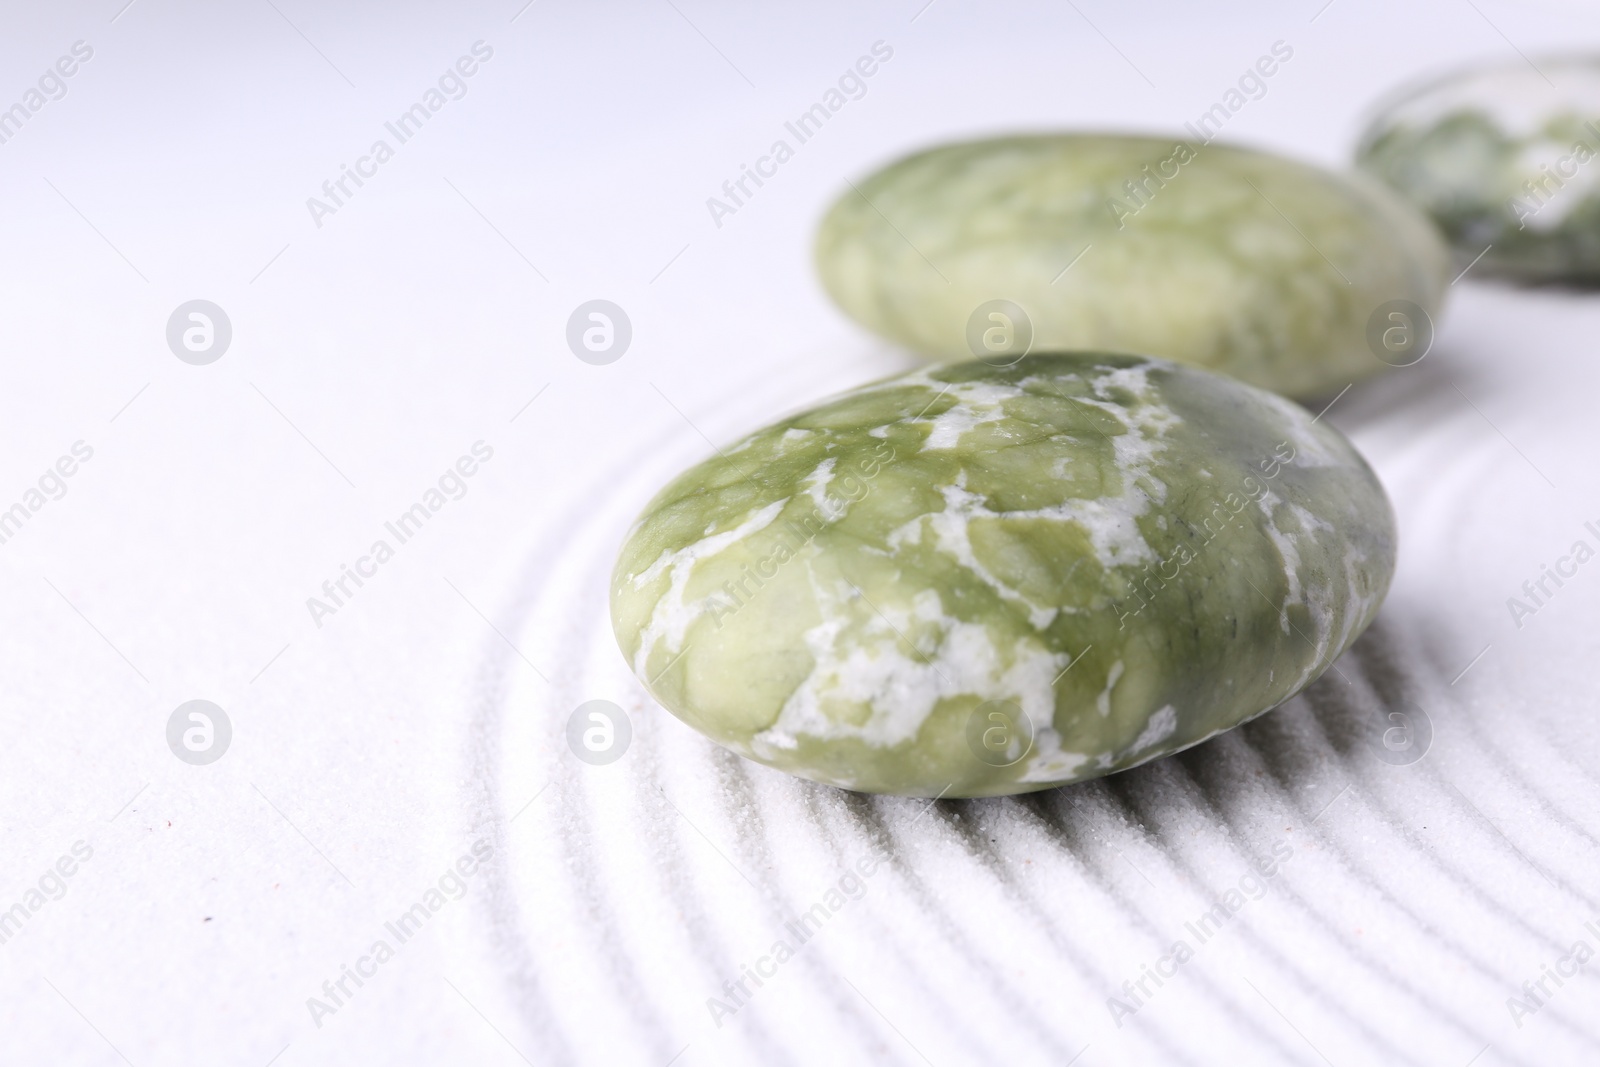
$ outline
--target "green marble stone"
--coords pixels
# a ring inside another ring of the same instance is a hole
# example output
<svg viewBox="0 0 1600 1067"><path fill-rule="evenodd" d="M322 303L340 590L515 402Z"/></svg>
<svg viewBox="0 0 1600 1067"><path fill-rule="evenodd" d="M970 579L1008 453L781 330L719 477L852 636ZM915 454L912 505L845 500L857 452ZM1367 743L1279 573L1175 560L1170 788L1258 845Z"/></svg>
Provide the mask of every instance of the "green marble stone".
<svg viewBox="0 0 1600 1067"><path fill-rule="evenodd" d="M1033 355L1002 369L977 360L928 368L851 391L759 431L678 477L652 501L628 536L612 579L614 633L630 666L667 710L718 743L746 757L818 782L869 792L964 797L1021 793L1102 775L1178 751L1269 710L1314 680L1371 623L1390 582L1396 552L1392 510L1371 471L1340 433L1278 395L1165 361L1119 354Z"/></svg>
<svg viewBox="0 0 1600 1067"><path fill-rule="evenodd" d="M1403 299L1436 316L1451 276L1447 250L1428 220L1379 183L1240 148L1127 136L1051 134L945 145L901 160L856 184L834 203L818 230L814 255L823 286L845 312L872 331L940 360L989 357L1008 327L987 335L991 301L1010 302L1027 318L1012 325L1017 338L1031 332L1031 351L1094 349L1155 355L1215 370L1288 395L1311 397L1384 369L1367 343L1366 326L1380 305Z"/></svg>
<svg viewBox="0 0 1600 1067"><path fill-rule="evenodd" d="M1459 72L1403 92L1383 106L1363 136L1357 152L1358 163L1433 217L1454 247L1460 267L1534 283L1600 284L1600 101L1600 56L1538 60L1538 70L1521 60Z"/></svg>

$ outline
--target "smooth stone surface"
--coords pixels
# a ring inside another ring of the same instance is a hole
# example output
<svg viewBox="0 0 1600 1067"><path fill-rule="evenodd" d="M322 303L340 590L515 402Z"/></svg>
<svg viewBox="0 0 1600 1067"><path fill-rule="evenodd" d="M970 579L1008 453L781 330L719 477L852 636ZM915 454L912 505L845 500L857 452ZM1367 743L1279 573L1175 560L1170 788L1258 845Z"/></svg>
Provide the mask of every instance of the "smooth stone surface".
<svg viewBox="0 0 1600 1067"><path fill-rule="evenodd" d="M1029 357L1006 369L975 361L922 370L861 388L762 430L679 476L652 501L628 537L612 578L612 623L625 658L662 704L685 722L738 754L815 781L870 792L962 797L1020 793L1103 775L1188 747L1270 709L1317 678L1373 619L1390 582L1396 554L1392 512L1380 484L1344 437L1294 403L1223 377L1144 357L1080 354Z"/></svg>
<svg viewBox="0 0 1600 1067"><path fill-rule="evenodd" d="M859 182L833 205L817 232L815 259L825 289L845 312L871 330L920 352L942 359L992 358L982 330L968 331L974 312L992 300L1020 306L1032 328L1032 351L1099 349L1154 355L1212 369L1288 395L1308 396L1331 391L1384 368L1365 340L1368 319L1382 304L1403 299L1436 316L1450 277L1448 252L1431 224L1387 189L1358 175L1342 176L1281 157L1215 144L1192 147L1179 141L1104 135L1050 135L950 144L908 157Z"/></svg>
<svg viewBox="0 0 1600 1067"><path fill-rule="evenodd" d="M1478 257L1473 273L1497 274L1525 281L1600 285L1600 115L1600 57L1539 58L1537 71L1521 60L1469 69L1402 92L1383 106L1361 139L1357 162L1433 217L1454 246L1462 268Z"/></svg>

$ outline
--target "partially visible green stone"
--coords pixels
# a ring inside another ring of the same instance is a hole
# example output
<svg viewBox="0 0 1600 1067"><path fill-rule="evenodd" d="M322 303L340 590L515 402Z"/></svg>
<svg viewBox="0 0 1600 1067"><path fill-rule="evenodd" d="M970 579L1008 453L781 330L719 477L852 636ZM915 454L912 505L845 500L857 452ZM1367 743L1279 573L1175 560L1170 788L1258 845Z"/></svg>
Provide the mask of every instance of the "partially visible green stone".
<svg viewBox="0 0 1600 1067"><path fill-rule="evenodd" d="M1448 253L1429 221L1386 188L1359 175L1344 176L1278 156L1222 145L1109 135L1056 135L1005 138L942 146L901 160L850 187L829 210L816 237L815 258L823 285L845 313L879 334L938 359L990 358L1009 330L988 305L1003 300L1026 316L1009 328L1017 337L1031 330L1031 351L1094 349L1155 355L1211 369L1292 396L1330 392L1384 368L1367 341L1368 320L1384 304L1406 300L1434 317L1450 280Z"/></svg>
<svg viewBox="0 0 1600 1067"><path fill-rule="evenodd" d="M1005 369L974 361L931 368L866 386L762 430L679 476L651 502L627 539L614 573L611 598L614 632L631 667L667 709L720 744L746 757L818 782L871 792L954 797L1017 794L1102 775L1177 751L1269 710L1314 680L1371 623L1392 577L1396 544L1390 505L1371 471L1340 433L1283 398L1216 375L1145 357L1079 353L1031 356Z"/></svg>
<svg viewBox="0 0 1600 1067"><path fill-rule="evenodd" d="M1364 134L1357 152L1359 164L1432 216L1453 245L1462 268L1473 262L1475 273L1497 274L1524 281L1600 285L1600 104L1600 57L1540 58L1537 69L1523 60L1456 73L1401 94L1382 109Z"/></svg>

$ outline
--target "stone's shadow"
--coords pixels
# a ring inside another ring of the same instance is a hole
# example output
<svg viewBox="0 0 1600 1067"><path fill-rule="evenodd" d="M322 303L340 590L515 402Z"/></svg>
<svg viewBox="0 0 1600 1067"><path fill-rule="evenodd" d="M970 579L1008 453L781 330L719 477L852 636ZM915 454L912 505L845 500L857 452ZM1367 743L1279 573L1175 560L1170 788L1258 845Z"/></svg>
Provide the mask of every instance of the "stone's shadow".
<svg viewBox="0 0 1600 1067"><path fill-rule="evenodd" d="M1473 365L1451 359L1451 352L1437 343L1421 361L1409 366L1389 368L1382 373L1356 383L1341 402L1342 410L1335 408L1342 421L1354 428L1414 415L1442 406L1453 411L1462 401L1453 386L1471 389L1478 385L1478 375Z"/></svg>
<svg viewBox="0 0 1600 1067"><path fill-rule="evenodd" d="M1253 750L1281 782L1307 779L1327 769L1328 759L1316 735L1323 737L1342 761L1362 758L1390 725L1387 714L1415 702L1425 686L1419 668L1423 650L1401 640L1396 625L1380 617L1352 645L1320 678L1275 709L1189 749L1110 775L1042 791L1006 797L931 800L930 819L981 813L985 806L1021 805L1064 830L1068 829L1059 812L1051 814L1052 800L1106 790L1120 804L1136 810L1161 802L1161 797L1171 795L1171 772L1178 768L1191 779L1227 793L1231 779L1217 767L1235 763L1227 747L1242 744ZM871 810L872 800L863 794L850 794L852 810L865 815ZM1305 717L1315 720L1315 730L1308 728Z"/></svg>
<svg viewBox="0 0 1600 1067"><path fill-rule="evenodd" d="M1452 360L1448 349L1441 350L1437 343L1427 356L1412 366L1391 368L1355 383L1341 398L1336 391L1316 397L1302 399L1300 403L1315 414L1328 409L1328 419L1347 434L1404 423L1410 429L1418 432L1455 414L1464 404L1458 389L1473 397L1489 390L1492 385L1476 367Z"/></svg>
<svg viewBox="0 0 1600 1067"><path fill-rule="evenodd" d="M1333 747L1345 759L1356 750L1375 742L1387 725L1386 715L1415 700L1422 687L1417 673L1416 660L1401 643L1393 626L1380 616L1356 641L1337 664L1344 677L1331 669L1299 695Z"/></svg>
<svg viewBox="0 0 1600 1067"><path fill-rule="evenodd" d="M1600 293L1600 274L1589 276L1580 275L1561 279L1546 279L1508 273L1497 273L1491 270L1483 270L1481 263L1473 272L1478 283L1503 288L1516 292L1581 297L1591 297Z"/></svg>
<svg viewBox="0 0 1600 1067"><path fill-rule="evenodd" d="M1237 784L1228 768L1236 768L1239 753L1229 748L1242 744L1252 750L1280 782L1306 781L1328 770L1329 758L1321 743L1324 737L1341 762L1364 758L1391 725L1387 714L1417 702L1425 687L1424 676L1433 669L1419 659L1422 649L1402 640L1395 624L1379 617L1337 662L1338 672L1330 667L1318 680L1274 710L1192 748L1113 775L1007 799L1027 805L1042 815L1055 792L1069 797L1080 792L1107 790L1122 804L1137 810L1171 797L1171 774L1176 769L1204 786L1213 803L1225 803L1226 794ZM967 806L990 801L938 801L939 808L948 815L967 810Z"/></svg>

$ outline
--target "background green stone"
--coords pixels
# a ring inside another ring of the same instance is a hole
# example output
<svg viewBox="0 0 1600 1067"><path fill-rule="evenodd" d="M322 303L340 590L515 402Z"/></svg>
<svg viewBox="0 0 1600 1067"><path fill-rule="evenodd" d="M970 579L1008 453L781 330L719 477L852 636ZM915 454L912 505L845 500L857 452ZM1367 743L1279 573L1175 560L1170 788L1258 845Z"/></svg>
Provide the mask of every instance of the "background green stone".
<svg viewBox="0 0 1600 1067"><path fill-rule="evenodd" d="M1400 94L1381 110L1363 135L1357 154L1359 164L1433 217L1452 244L1462 267L1475 262L1474 271L1530 281L1600 285L1600 57L1540 59L1538 71L1522 60L1458 72Z"/></svg>
<svg viewBox="0 0 1600 1067"><path fill-rule="evenodd" d="M1178 750L1271 708L1315 679L1373 619L1393 573L1393 516L1380 485L1346 440L1290 401L1218 376L1147 358L1084 353L1033 356L1005 369L974 362L935 367L864 387L762 430L682 475L655 497L627 539L613 577L611 617L622 652L661 703L688 724L739 754L814 780L864 791L971 797L1022 792L1105 774ZM1037 731L1031 752L1011 767L986 765L966 741L974 710L992 700L1014 701Z"/></svg>
<svg viewBox="0 0 1600 1067"><path fill-rule="evenodd" d="M1373 310L1391 300L1409 300L1436 316L1450 277L1448 252L1429 221L1386 188L1358 174L1345 176L1277 156L1217 144L1180 147L1194 157L1176 163L1179 140L1091 134L1009 137L948 145L908 157L858 182L835 202L819 227L814 254L822 285L845 312L872 331L941 360L974 358L966 336L969 317L981 303L1009 299L1025 311L1034 329L1033 351L1110 350L1156 355L1216 370L1288 395L1305 396L1336 389L1383 368L1367 346L1364 330ZM1129 181L1145 181L1142 207L1126 188ZM1176 174L1162 184L1145 176L1144 167Z"/></svg>

